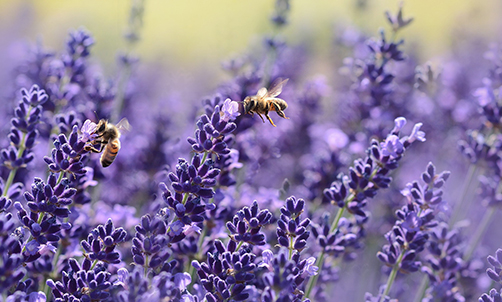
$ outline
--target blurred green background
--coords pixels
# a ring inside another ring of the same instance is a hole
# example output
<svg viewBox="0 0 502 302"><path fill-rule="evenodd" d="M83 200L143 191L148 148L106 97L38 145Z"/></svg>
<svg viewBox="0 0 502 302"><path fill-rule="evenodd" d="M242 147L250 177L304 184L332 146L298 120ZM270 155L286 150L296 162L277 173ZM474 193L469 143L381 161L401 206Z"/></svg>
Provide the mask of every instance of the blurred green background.
<svg viewBox="0 0 502 302"><path fill-rule="evenodd" d="M173 73L188 74L196 70L203 70L204 74L220 73L220 62L245 52L247 48L261 42L263 34L270 33L272 29L269 18L273 11L275 0L145 0L144 25L141 31L141 39L134 51L145 63L166 64ZM135 0L38 0L0 0L0 47L8 47L10 42L23 40L34 42L41 37L44 45L50 49L57 50L62 49L69 30L84 26L94 35L96 43L93 49L93 58L104 67L104 74L113 75L117 51L125 48L124 34L131 4ZM414 22L400 34L406 38L405 50L410 47L419 52L423 62L447 53L458 34L483 37L496 37L501 28L502 1L494 0L477 1L469 0L414 0L404 2L404 17L415 17ZM386 10L396 13L400 0L367 1L292 0L289 24L282 33L290 44L304 43L320 64L314 65L312 73L323 72L322 68L333 48L334 29L337 24L353 25L370 35L376 36L380 27L388 29L384 15ZM219 77L208 79L210 85L216 85Z"/></svg>

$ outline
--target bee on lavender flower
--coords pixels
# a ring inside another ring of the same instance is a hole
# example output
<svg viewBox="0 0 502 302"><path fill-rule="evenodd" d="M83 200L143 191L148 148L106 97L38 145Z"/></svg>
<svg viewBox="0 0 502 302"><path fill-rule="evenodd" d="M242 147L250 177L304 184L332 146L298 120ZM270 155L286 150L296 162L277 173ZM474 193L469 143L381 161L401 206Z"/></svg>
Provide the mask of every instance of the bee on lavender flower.
<svg viewBox="0 0 502 302"><path fill-rule="evenodd" d="M107 167L111 165L116 157L121 147L121 144L119 139L122 133L130 130L130 125L127 119L123 118L115 125L107 121L108 120L101 119L96 126L96 131L92 134L96 134L95 140L91 141L92 145L100 144L100 148L98 149L91 146L87 147L89 151L99 153L103 152L100 159L101 164L103 167Z"/></svg>
<svg viewBox="0 0 502 302"><path fill-rule="evenodd" d="M244 114L249 114L253 117L254 113L258 114L264 123L265 122L261 114L264 114L267 119L268 119L272 126L276 127L276 126L268 114L271 111L276 111L279 116L285 119L290 119L286 117L283 111L288 107L287 103L282 99L276 97L282 92L282 89L289 79L279 78L273 82L268 89L264 87L258 90L257 94L254 96L249 96L244 99L243 104L244 110Z"/></svg>

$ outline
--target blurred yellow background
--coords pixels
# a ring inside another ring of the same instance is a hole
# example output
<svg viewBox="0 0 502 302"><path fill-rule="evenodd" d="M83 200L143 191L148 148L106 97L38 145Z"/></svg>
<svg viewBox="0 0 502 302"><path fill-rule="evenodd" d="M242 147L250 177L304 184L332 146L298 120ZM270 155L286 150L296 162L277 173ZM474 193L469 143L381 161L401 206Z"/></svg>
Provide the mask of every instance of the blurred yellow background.
<svg viewBox="0 0 502 302"><path fill-rule="evenodd" d="M242 53L253 43L260 43L262 35L272 30L269 19L274 7L275 0L145 0L144 26L141 32L141 39L134 51L143 61L170 62L170 67L188 69L199 66L212 70L219 70L221 61ZM131 0L39 0L0 0L0 31L33 42L40 36L48 48L56 50L62 49L69 30L84 26L94 35L96 42L92 56L108 69L114 65L117 50L125 49L125 43L122 37L126 27ZM493 0L480 1L462 0L414 0L404 2L404 16L415 18L414 22L400 34L407 39L404 47L418 47L424 61L447 52L455 34L459 30L484 37L496 37L501 28L502 1ZM351 24L376 37L379 27L388 28L383 11L397 12L399 0L364 1L291 0L290 24L282 31L288 42L293 44L306 41L317 58L325 58L332 47L335 24Z"/></svg>

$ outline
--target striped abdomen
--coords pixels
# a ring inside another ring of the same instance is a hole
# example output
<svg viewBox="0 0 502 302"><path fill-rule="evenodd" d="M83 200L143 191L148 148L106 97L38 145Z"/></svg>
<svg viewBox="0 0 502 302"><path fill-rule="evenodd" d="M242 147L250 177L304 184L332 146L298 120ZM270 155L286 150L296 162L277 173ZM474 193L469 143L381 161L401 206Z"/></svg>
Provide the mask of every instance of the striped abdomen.
<svg viewBox="0 0 502 302"><path fill-rule="evenodd" d="M277 106L281 109L279 110L283 110L287 109L288 105L287 105L286 101L283 100L279 98L269 98L268 101ZM277 108L274 106L270 106L270 110L273 111L277 111Z"/></svg>
<svg viewBox="0 0 502 302"><path fill-rule="evenodd" d="M114 139L116 140L111 141L106 145L104 150L101 156L100 160L103 167L107 167L111 164L112 164L117 154L120 149L120 143L119 139Z"/></svg>

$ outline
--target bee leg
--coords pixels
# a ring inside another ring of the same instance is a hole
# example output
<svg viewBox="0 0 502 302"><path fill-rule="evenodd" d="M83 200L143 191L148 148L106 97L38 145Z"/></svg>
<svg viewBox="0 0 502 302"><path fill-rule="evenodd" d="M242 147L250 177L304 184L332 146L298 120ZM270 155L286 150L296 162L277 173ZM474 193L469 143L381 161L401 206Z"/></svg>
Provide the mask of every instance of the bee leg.
<svg viewBox="0 0 502 302"><path fill-rule="evenodd" d="M91 146L88 146L84 148L87 152L88 151L96 153L100 153L102 151L102 147L101 150L99 150Z"/></svg>
<svg viewBox="0 0 502 302"><path fill-rule="evenodd" d="M266 114L265 115L271 124L272 126L276 127L276 126L273 122L271 118L269 117L268 113Z"/></svg>
<svg viewBox="0 0 502 302"><path fill-rule="evenodd" d="M262 120L264 124L265 123L264 119L260 113L256 113L258 114L258 117L259 115ZM267 117L268 117L268 116L267 115Z"/></svg>
<svg viewBox="0 0 502 302"><path fill-rule="evenodd" d="M102 152L104 147L106 144L107 143L103 144L102 142L98 142L96 143L100 143L100 148L99 150L95 148L92 146L88 146L84 148L86 150L91 152L100 153Z"/></svg>
<svg viewBox="0 0 502 302"><path fill-rule="evenodd" d="M284 113L281 109L278 104L274 103L273 103L275 110L279 116L285 119L289 119L290 118L286 117Z"/></svg>

